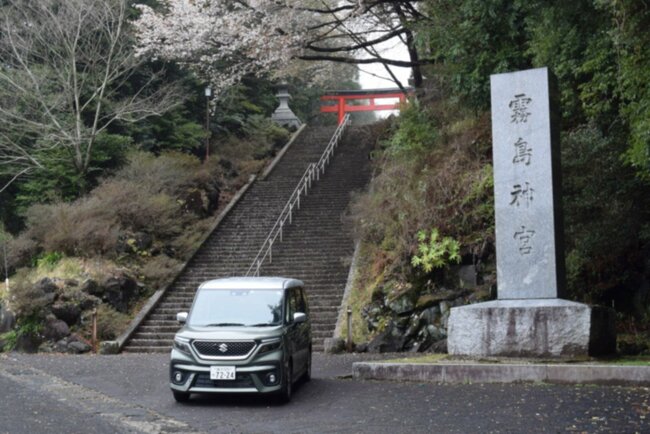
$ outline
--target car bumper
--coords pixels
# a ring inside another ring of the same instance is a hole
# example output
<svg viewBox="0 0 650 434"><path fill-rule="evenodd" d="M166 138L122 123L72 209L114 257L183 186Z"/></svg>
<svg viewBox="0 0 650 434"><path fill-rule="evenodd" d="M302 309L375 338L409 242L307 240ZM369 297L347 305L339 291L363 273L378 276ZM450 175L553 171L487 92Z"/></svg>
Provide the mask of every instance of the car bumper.
<svg viewBox="0 0 650 434"><path fill-rule="evenodd" d="M190 356L176 350L172 350L170 370L170 388L176 391L188 393L270 393L280 391L282 382L282 351L276 351L250 360L234 362L197 362ZM210 366L235 366L236 374L236 380L210 380ZM274 373L276 378L275 383L269 384L268 377L269 373ZM176 382L174 377L177 372L182 372L182 378L180 382Z"/></svg>

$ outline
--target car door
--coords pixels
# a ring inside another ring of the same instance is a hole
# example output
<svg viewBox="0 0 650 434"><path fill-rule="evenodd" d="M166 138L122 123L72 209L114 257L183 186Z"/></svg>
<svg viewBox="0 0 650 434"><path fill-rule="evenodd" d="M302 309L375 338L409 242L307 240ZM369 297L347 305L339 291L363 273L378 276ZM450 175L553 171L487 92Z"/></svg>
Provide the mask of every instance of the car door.
<svg viewBox="0 0 650 434"><path fill-rule="evenodd" d="M295 313L298 312L298 300L295 294L295 289L293 288L287 290L286 299L286 313L287 335L287 342L289 353L293 361L293 372L295 376L303 370L300 350L300 329L293 319Z"/></svg>
<svg viewBox="0 0 650 434"><path fill-rule="evenodd" d="M298 341L301 364L302 368L306 370L309 353L310 343L311 338L310 329L311 331L309 313L304 294L303 288L295 288L296 303L298 312L304 313L307 317L307 321L296 325L298 332Z"/></svg>
<svg viewBox="0 0 650 434"><path fill-rule="evenodd" d="M292 302L295 307L295 312L301 312L308 316L305 322L293 324L294 337L296 346L295 351L295 365L297 374L302 373L307 369L307 365L309 353L310 339L310 328L309 315L302 290L302 288L292 288Z"/></svg>

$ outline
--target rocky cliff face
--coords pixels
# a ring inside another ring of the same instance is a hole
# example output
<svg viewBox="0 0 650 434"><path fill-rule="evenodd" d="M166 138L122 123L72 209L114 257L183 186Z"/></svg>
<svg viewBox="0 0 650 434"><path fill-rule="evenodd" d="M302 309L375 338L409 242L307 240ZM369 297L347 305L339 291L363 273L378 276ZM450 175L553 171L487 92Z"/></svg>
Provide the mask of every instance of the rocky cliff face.
<svg viewBox="0 0 650 434"><path fill-rule="evenodd" d="M493 266L480 266L470 264L454 266L439 274L440 280L435 282L427 280L421 288L410 285L376 290L373 294L371 303L362 308L361 315L367 328L375 337L368 342L357 346L357 351L382 352L397 352L401 351L420 352L446 352L447 323L451 307L488 300L494 297L495 293Z"/></svg>
<svg viewBox="0 0 650 434"><path fill-rule="evenodd" d="M89 339L93 312L98 312L99 337L117 332L118 324L111 324L115 319L115 315L126 314L143 294L144 286L125 273L116 273L104 277L99 281L92 279L85 280L44 278L26 288L21 288L20 295L14 295L10 290L7 305L0 305L0 331L4 337L0 343L0 348L11 349L26 352L52 352L83 353L92 350ZM16 324L16 315L12 310L26 315L19 315L22 321Z"/></svg>

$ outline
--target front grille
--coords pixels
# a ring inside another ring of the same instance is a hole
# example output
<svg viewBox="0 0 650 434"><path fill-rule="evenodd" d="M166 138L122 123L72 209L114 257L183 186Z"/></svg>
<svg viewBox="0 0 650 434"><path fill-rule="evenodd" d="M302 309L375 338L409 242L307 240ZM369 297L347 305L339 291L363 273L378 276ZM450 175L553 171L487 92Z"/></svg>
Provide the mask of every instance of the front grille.
<svg viewBox="0 0 650 434"><path fill-rule="evenodd" d="M250 388L255 386L250 374L246 373L236 373L236 380L210 380L210 373L198 373L194 383L194 387L211 388Z"/></svg>
<svg viewBox="0 0 650 434"><path fill-rule="evenodd" d="M194 348L201 356L214 357L240 357L248 355L255 347L255 341L194 341L193 344Z"/></svg>

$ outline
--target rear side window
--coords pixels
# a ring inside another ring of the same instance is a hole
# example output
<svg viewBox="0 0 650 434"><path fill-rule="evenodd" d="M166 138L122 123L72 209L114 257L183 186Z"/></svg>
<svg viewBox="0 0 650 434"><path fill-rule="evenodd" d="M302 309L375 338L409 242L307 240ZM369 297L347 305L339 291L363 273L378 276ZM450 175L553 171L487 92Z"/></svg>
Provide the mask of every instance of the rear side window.
<svg viewBox="0 0 650 434"><path fill-rule="evenodd" d="M299 288L296 293L297 293L298 301L298 306L299 312L304 312L302 313L308 314L308 307L305 292L303 288Z"/></svg>
<svg viewBox="0 0 650 434"><path fill-rule="evenodd" d="M309 315L308 306L307 302L306 295L303 288L293 288L288 291L287 296L287 300L286 319L287 323L292 322L294 313L299 312Z"/></svg>
<svg viewBox="0 0 650 434"><path fill-rule="evenodd" d="M298 312L298 299L296 296L296 289L290 289L287 294L286 322L290 324L293 320L294 313Z"/></svg>

